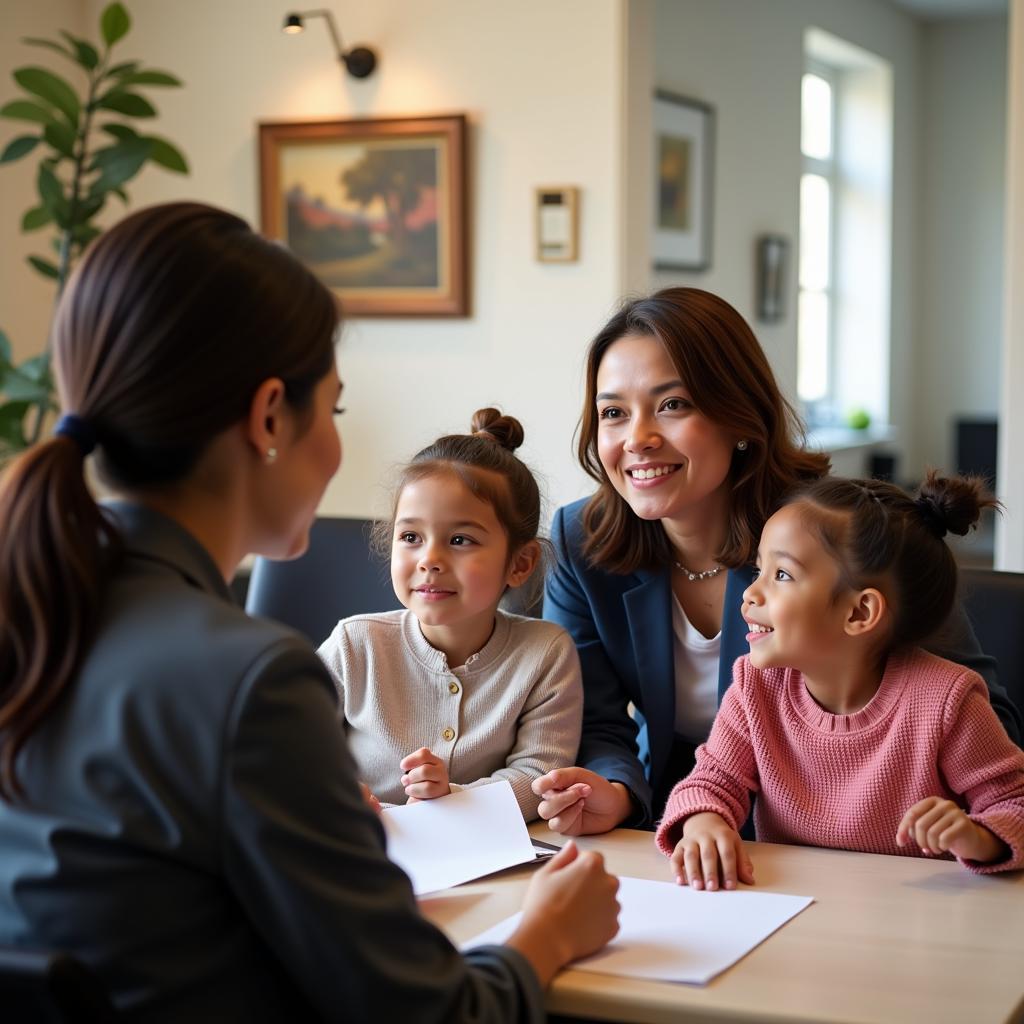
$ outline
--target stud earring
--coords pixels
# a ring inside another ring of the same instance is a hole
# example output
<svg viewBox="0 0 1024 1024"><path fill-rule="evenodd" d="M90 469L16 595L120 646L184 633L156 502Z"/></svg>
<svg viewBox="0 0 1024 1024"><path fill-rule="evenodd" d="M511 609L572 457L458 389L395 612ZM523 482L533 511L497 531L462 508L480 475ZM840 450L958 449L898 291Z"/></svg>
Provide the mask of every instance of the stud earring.
<svg viewBox="0 0 1024 1024"><path fill-rule="evenodd" d="M264 458L265 464L272 465L276 460L278 452L275 447L269 447Z"/></svg>
<svg viewBox="0 0 1024 1024"><path fill-rule="evenodd" d="M736 449L739 451L746 451L748 447L748 440L739 440L736 445Z"/></svg>

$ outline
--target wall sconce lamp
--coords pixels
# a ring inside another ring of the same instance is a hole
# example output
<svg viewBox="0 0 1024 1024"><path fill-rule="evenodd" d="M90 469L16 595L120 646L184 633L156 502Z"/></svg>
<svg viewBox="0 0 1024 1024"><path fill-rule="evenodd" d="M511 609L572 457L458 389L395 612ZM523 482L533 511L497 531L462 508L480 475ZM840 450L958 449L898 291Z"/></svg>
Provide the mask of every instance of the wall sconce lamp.
<svg viewBox="0 0 1024 1024"><path fill-rule="evenodd" d="M376 54L372 49L362 46L354 47L345 53L331 11L326 9L318 9L309 11L293 12L286 15L282 29L285 33L296 34L305 30L304 19L322 16L326 21L338 58L345 66L352 76L360 79L368 77L375 69L377 62Z"/></svg>

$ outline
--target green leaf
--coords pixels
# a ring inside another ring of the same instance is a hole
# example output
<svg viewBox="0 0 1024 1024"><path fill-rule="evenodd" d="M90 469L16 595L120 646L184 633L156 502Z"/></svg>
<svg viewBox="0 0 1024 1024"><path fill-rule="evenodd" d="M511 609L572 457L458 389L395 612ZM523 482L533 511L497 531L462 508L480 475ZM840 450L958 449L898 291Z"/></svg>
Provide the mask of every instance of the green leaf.
<svg viewBox="0 0 1024 1024"><path fill-rule="evenodd" d="M83 249L93 240L97 237L102 234L102 229L96 226L89 224L82 223L77 225L73 228L73 240Z"/></svg>
<svg viewBox="0 0 1024 1024"><path fill-rule="evenodd" d="M0 404L0 443L11 449L20 450L28 446L23 429L23 421L32 403L21 401L13 401Z"/></svg>
<svg viewBox="0 0 1024 1024"><path fill-rule="evenodd" d="M149 157L151 161L177 173L188 174L188 165L183 155L172 143L160 137L154 136L145 137L151 142L152 147Z"/></svg>
<svg viewBox="0 0 1024 1024"><path fill-rule="evenodd" d="M156 70L143 70L122 75L119 82L119 86L136 85L145 85L175 87L179 87L183 84L177 77L167 72Z"/></svg>
<svg viewBox="0 0 1024 1024"><path fill-rule="evenodd" d="M92 166L101 172L99 177L91 186L90 193L92 197L97 197L121 185L137 174L151 153L152 144L148 139L137 138L126 140L106 149L96 152Z"/></svg>
<svg viewBox="0 0 1024 1024"><path fill-rule="evenodd" d="M42 38L34 37L23 37L21 41L28 45L50 49L70 59L74 60L76 55L67 49L58 42Z"/></svg>
<svg viewBox="0 0 1024 1024"><path fill-rule="evenodd" d="M9 365L12 357L12 346L9 338L4 331L0 328L0 359L5 365Z"/></svg>
<svg viewBox="0 0 1024 1024"><path fill-rule="evenodd" d="M31 378L25 371L27 363L5 374L3 391L9 401L22 401L35 404L49 400L50 387L48 379L40 380Z"/></svg>
<svg viewBox="0 0 1024 1024"><path fill-rule="evenodd" d="M69 158L74 158L74 148L77 136L72 129L60 122L52 122L44 128L44 138L56 151Z"/></svg>
<svg viewBox="0 0 1024 1024"><path fill-rule="evenodd" d="M139 66L139 61L128 61L113 66L107 70L103 77L108 78L117 77L124 74L134 72Z"/></svg>
<svg viewBox="0 0 1024 1024"><path fill-rule="evenodd" d="M14 72L14 77L17 83L30 93L41 98L54 106L64 114L72 128L76 128L81 107L79 99L70 85L61 77L45 69L36 67L25 67Z"/></svg>
<svg viewBox="0 0 1024 1024"><path fill-rule="evenodd" d="M59 203L64 200L64 188L48 164L40 164L37 176L37 188L44 205L51 211L55 211Z"/></svg>
<svg viewBox="0 0 1024 1024"><path fill-rule="evenodd" d="M15 100L4 105L0 110L0 116L20 120L35 121L44 124L52 123L54 119L52 112L42 106L27 100Z"/></svg>
<svg viewBox="0 0 1024 1024"><path fill-rule="evenodd" d="M87 70L94 70L99 62L99 55L95 48L90 44L73 36L62 29L61 34L71 45L75 54L75 58L80 65Z"/></svg>
<svg viewBox="0 0 1024 1024"><path fill-rule="evenodd" d="M76 205L73 229L74 233L87 226L87 222L93 218L105 204L106 199L105 195L81 198ZM77 241L78 235L74 234Z"/></svg>
<svg viewBox="0 0 1024 1024"><path fill-rule="evenodd" d="M129 198L127 193L122 187L117 187L109 190L114 194L117 195L126 207L129 203Z"/></svg>
<svg viewBox="0 0 1024 1024"><path fill-rule="evenodd" d="M107 109L130 116L139 117L151 117L156 115L156 110L143 96L133 93L126 92L116 88L99 98L94 106L98 109Z"/></svg>
<svg viewBox="0 0 1024 1024"><path fill-rule="evenodd" d="M26 212L22 219L21 225L22 231L27 232L36 230L50 223L53 219L51 211L43 204Z"/></svg>
<svg viewBox="0 0 1024 1024"><path fill-rule="evenodd" d="M12 139L0 155L0 164L11 162L20 158L30 152L37 145L40 140L38 136L20 136Z"/></svg>
<svg viewBox="0 0 1024 1024"><path fill-rule="evenodd" d="M138 133L129 126L115 123L102 125L102 130L120 140L138 137Z"/></svg>
<svg viewBox="0 0 1024 1024"><path fill-rule="evenodd" d="M43 353L26 360L16 369L26 380L37 383L50 384L50 366L51 360L49 354Z"/></svg>
<svg viewBox="0 0 1024 1024"><path fill-rule="evenodd" d="M131 25L131 19L125 7L120 2L115 2L108 5L103 11L101 17L101 32L106 45L110 47L128 33Z"/></svg>
<svg viewBox="0 0 1024 1024"><path fill-rule="evenodd" d="M57 266L50 262L40 257L34 256L28 256L28 261L34 268L45 276L56 280L59 276L59 271Z"/></svg>

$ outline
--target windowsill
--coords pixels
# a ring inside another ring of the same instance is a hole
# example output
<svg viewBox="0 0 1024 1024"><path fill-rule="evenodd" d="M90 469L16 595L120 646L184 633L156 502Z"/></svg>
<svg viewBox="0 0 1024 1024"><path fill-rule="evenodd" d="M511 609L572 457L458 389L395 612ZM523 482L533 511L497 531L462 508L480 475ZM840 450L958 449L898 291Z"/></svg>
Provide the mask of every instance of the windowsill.
<svg viewBox="0 0 1024 1024"><path fill-rule="evenodd" d="M888 424L873 425L863 429L857 429L841 426L815 428L807 431L807 447L825 452L836 452L870 447L895 440L897 435L895 427Z"/></svg>

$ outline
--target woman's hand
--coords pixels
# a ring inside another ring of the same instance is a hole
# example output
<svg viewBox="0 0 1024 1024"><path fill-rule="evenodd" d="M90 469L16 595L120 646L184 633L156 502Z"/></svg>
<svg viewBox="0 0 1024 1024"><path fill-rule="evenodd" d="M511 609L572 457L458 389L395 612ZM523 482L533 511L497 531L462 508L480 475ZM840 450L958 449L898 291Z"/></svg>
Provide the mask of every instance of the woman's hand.
<svg viewBox="0 0 1024 1024"><path fill-rule="evenodd" d="M401 760L400 767L403 772L401 779L409 803L441 797L450 793L450 785L445 761L424 746Z"/></svg>
<svg viewBox="0 0 1024 1024"><path fill-rule="evenodd" d="M507 944L522 953L534 967L542 986L546 987L555 973L569 962L597 951L617 934L619 906L615 896L620 882L606 871L602 856L594 852L581 852L571 840L533 876L524 898L521 922Z"/></svg>
<svg viewBox="0 0 1024 1024"><path fill-rule="evenodd" d="M738 880L747 884L754 884L753 867L738 833L717 813L705 812L692 815L684 823L683 836L674 849L671 859L677 882L695 889L718 890L720 882L726 890L736 889Z"/></svg>
<svg viewBox="0 0 1024 1024"><path fill-rule="evenodd" d="M962 859L983 863L989 863L1005 858L1008 852L1005 844L988 829L972 821L964 811L952 801L937 797L928 797L912 806L905 814L898 827L896 838L897 845L904 846L913 840L925 854L941 854L947 851Z"/></svg>
<svg viewBox="0 0 1024 1024"><path fill-rule="evenodd" d="M538 811L541 818L546 820L551 830L566 835L578 835L604 833L616 827L629 816L632 810L632 801L628 789L622 783L612 782L589 770L577 767L569 767L554 770L534 780L532 784L533 792L542 798Z"/></svg>

